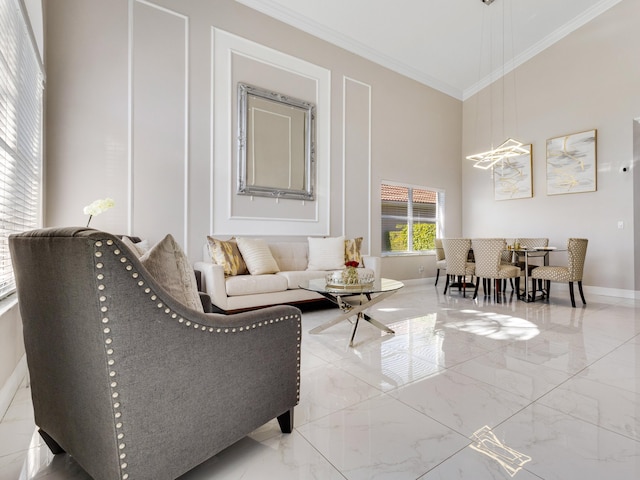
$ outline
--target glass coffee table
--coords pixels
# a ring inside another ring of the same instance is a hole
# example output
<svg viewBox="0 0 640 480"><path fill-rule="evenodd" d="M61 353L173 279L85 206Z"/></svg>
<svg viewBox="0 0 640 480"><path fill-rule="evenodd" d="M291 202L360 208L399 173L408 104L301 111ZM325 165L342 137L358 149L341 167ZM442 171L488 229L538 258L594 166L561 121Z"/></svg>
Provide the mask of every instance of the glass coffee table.
<svg viewBox="0 0 640 480"><path fill-rule="evenodd" d="M327 285L326 279L322 278L302 282L299 287L306 290L317 292L338 306L343 314L310 330L310 334L317 334L343 321L356 316L349 344L353 347L353 342L357 329L359 321L363 320L389 334L394 334L394 331L365 313L364 310L378 303L402 288L405 284L395 280L383 278L375 280L372 284L352 285L345 287L338 287Z"/></svg>

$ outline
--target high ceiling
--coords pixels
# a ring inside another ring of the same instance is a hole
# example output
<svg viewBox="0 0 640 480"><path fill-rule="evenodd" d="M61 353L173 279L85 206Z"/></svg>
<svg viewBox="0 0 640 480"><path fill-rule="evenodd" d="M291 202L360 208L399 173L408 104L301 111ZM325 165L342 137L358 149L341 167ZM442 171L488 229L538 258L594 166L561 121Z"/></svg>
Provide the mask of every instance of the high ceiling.
<svg viewBox="0 0 640 480"><path fill-rule="evenodd" d="M241 3L441 91L456 98L465 99L503 74L532 57L622 0L496 0L490 5L485 5L482 0L235 0Z"/></svg>

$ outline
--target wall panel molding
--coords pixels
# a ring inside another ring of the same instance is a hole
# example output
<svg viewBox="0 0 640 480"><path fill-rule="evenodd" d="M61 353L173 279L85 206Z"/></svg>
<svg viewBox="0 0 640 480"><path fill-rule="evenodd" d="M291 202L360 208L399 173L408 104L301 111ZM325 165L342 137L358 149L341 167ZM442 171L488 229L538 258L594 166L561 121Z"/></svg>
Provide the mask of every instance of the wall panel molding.
<svg viewBox="0 0 640 480"><path fill-rule="evenodd" d="M363 253L370 252L372 235L371 218L371 177L372 173L371 154L371 98L372 90L371 85L346 76L343 76L343 102L342 123L343 127L342 136L343 143L342 156L343 180L342 190L343 204L343 223L342 230L344 235L349 238L360 236L364 236ZM367 215L362 215L362 192L366 192Z"/></svg>
<svg viewBox="0 0 640 480"><path fill-rule="evenodd" d="M217 235L328 235L330 228L330 71L324 68L214 27L211 29L212 57L212 94L211 115L212 123L211 160L211 212L210 231ZM236 85L238 80L315 103L317 109L316 132L316 198L313 202L287 199L273 199L262 197L240 197L235 194L235 180L237 173Z"/></svg>
<svg viewBox="0 0 640 480"><path fill-rule="evenodd" d="M132 233L160 239L167 233L172 233L187 251L189 243L189 198L188 194L189 170L189 20L187 16L145 0L129 0L129 77L128 202L128 231ZM168 220L159 224L156 219L149 218L149 212L157 212ZM160 117L164 118L162 122L151 121ZM164 231L153 231L160 228Z"/></svg>

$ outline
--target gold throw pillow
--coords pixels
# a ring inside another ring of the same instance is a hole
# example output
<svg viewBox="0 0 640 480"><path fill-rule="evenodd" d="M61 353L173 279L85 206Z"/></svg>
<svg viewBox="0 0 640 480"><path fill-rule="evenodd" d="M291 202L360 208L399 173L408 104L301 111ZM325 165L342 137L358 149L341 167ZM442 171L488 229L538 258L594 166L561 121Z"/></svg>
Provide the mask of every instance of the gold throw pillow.
<svg viewBox="0 0 640 480"><path fill-rule="evenodd" d="M208 236L207 238L210 252L213 263L223 266L224 270L225 276L231 276L247 274L248 270L245 262L238 248L236 241L232 239L225 241Z"/></svg>

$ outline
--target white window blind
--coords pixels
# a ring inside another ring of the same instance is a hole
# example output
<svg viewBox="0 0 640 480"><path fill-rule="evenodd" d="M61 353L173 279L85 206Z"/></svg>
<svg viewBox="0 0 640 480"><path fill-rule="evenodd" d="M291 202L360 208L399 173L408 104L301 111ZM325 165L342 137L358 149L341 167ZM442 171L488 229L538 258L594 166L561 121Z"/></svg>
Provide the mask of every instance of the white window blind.
<svg viewBox="0 0 640 480"><path fill-rule="evenodd" d="M43 75L41 64L19 0L0 0L0 299L16 290L8 245L8 235L39 227L40 223L40 213L42 145Z"/></svg>

